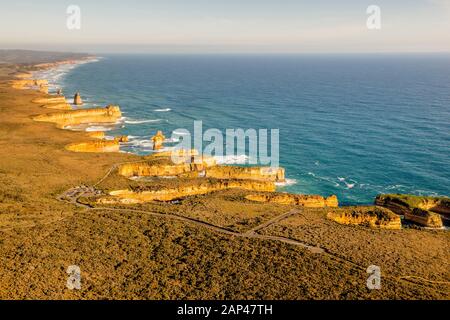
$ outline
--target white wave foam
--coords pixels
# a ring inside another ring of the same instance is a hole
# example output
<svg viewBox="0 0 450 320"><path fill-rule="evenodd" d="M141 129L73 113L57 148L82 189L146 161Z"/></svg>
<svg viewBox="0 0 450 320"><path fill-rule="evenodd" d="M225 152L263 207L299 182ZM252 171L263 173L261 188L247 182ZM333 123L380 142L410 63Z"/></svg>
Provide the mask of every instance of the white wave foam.
<svg viewBox="0 0 450 320"><path fill-rule="evenodd" d="M165 109L156 109L153 111L158 112L168 112L172 110L173 109L167 108L163 108Z"/></svg>
<svg viewBox="0 0 450 320"><path fill-rule="evenodd" d="M89 132L100 131L110 131L114 128L110 126L101 126L95 125L97 126L90 126L85 129L85 131Z"/></svg>
<svg viewBox="0 0 450 320"><path fill-rule="evenodd" d="M284 182L275 182L276 186L282 187L289 186L297 184L297 180L296 179L292 179L286 178Z"/></svg>
<svg viewBox="0 0 450 320"><path fill-rule="evenodd" d="M127 119L123 121L127 124L138 124L151 123L155 123L160 122L165 120L161 119L157 119L139 120Z"/></svg>

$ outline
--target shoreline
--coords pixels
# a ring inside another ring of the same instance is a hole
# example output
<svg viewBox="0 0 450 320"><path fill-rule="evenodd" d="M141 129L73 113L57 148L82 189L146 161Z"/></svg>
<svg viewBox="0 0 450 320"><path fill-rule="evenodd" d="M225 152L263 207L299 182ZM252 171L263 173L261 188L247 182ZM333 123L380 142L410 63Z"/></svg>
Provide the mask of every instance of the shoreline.
<svg viewBox="0 0 450 320"><path fill-rule="evenodd" d="M59 129L52 123L36 122L31 119L39 114L61 112L46 109L30 101L47 96L34 90L16 90L1 82L4 96L0 125L4 156L1 162L0 240L3 244L0 248L0 289L2 298L47 297L64 299L139 298L165 299L238 297L276 299L372 298L377 299L400 297L405 299L428 298L448 298L448 284L436 282L448 279L446 248L449 240L447 232L405 226L398 230L398 217L383 209L375 212L393 219L383 224L372 219L375 207L319 207L320 198L236 189L226 189L215 192L179 198L173 201L154 201L131 204L124 203L100 204L99 199L110 199L108 191L129 189L160 197L155 187L182 193L182 188L221 188L225 172L217 168L211 174L219 177L204 179L196 176L201 168L170 165L164 157L144 156L120 153L79 153L66 150L66 145L88 141L87 133ZM374 263L380 265L386 277L382 291L365 291L366 266ZM86 285L80 293L65 289L65 267L75 264L80 265ZM136 172L161 176L147 176L150 182L129 180L127 176ZM245 179L229 181L248 181L254 173L239 170L225 173ZM205 280L190 286L192 274ZM111 288L110 275L114 276L118 289ZM217 231L210 226L233 231L229 234ZM129 282L130 273L143 283ZM141 289L153 284L155 289L147 293ZM306 283L315 290L302 290L301 283ZM431 281L405 279L414 275ZM175 180L159 174L179 174ZM245 279L251 279L258 287L249 286ZM379 198L388 205L394 204L388 198ZM318 250L314 253L296 242ZM256 232L257 237L240 237L251 233ZM184 273L187 258L191 269ZM226 286L231 280L237 282L231 288ZM203 225L184 223L199 220ZM271 182L258 183L263 187L270 186ZM427 202L428 209L439 205ZM304 206L307 200L316 207ZM169 222L165 218L182 217ZM256 182L246 182L251 189ZM392 210L405 209L400 205ZM206 158L204 166L209 168Z"/></svg>

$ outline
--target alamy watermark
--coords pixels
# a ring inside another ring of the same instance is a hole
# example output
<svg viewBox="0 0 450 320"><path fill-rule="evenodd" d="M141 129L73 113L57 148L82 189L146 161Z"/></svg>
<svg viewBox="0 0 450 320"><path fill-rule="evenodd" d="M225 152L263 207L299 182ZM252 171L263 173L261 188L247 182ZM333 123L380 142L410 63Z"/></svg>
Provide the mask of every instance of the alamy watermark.
<svg viewBox="0 0 450 320"><path fill-rule="evenodd" d="M77 5L69 5L66 10L66 14L68 15L66 21L66 26L68 30L80 30L81 28L81 8Z"/></svg>
<svg viewBox="0 0 450 320"><path fill-rule="evenodd" d="M81 290L81 272L80 267L75 265L72 265L68 267L67 272L69 275L67 279L66 285L69 290Z"/></svg>
<svg viewBox="0 0 450 320"><path fill-rule="evenodd" d="M172 134L172 141L179 141L172 149L172 159L173 163L192 162L199 164L203 163L205 157L212 157L221 158L245 156L246 160L245 163L253 165L257 164L269 166L275 168L279 168L279 129L245 129L226 129L225 133L218 129L213 128L203 131L203 121L194 121L194 131L192 136L189 130L182 128L174 130ZM196 150L197 152L191 159L184 156L180 156L182 150Z"/></svg>
<svg viewBox="0 0 450 320"><path fill-rule="evenodd" d="M370 274L370 275L367 280L366 285L367 283L367 288L371 290L380 290L381 288L381 270L380 266L372 265L367 268L366 272Z"/></svg>
<svg viewBox="0 0 450 320"><path fill-rule="evenodd" d="M367 8L366 13L369 15L367 19L366 25L369 30L380 30L381 28L381 9L379 6L375 5L371 5Z"/></svg>

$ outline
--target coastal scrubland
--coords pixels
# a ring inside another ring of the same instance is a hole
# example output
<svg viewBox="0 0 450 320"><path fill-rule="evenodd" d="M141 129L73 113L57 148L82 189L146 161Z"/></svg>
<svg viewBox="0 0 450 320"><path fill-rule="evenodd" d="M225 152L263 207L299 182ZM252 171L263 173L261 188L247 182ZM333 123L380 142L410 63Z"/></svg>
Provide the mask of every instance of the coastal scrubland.
<svg viewBox="0 0 450 320"><path fill-rule="evenodd" d="M141 157L126 153L76 152L67 149L68 145L94 139L83 132L63 130L52 123L33 121L34 117L49 113L48 109L34 100L47 97L44 93L33 90L12 88L9 81L19 72L33 71L36 64L74 58L47 55L36 60L0 59L7 62L0 65L0 299L450 299L449 247L450 239L447 231L406 225L402 229L374 228L354 215L368 212L382 219L389 216L370 207L363 209L348 208L358 224L343 224L329 218L342 217L342 208L331 207L313 208L298 205L298 201L289 202L252 201L257 194L259 199L275 199L277 194L235 188L163 201L149 201L133 204L98 202L99 198L109 197L111 191L123 189L141 191L202 183L211 177L150 177L140 180L121 175L116 164L143 161ZM66 287L67 267L75 264L81 268L81 290L70 290ZM369 265L380 266L382 274L382 287L378 290L369 290L366 285ZM164 159L147 158L152 163L166 163Z"/></svg>

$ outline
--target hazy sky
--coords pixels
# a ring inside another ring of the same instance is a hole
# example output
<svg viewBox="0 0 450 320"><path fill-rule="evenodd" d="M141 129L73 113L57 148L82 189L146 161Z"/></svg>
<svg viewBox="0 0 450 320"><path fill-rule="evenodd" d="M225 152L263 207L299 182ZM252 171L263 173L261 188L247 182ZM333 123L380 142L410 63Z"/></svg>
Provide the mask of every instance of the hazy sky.
<svg viewBox="0 0 450 320"><path fill-rule="evenodd" d="M100 52L313 52L450 52L450 0L238 0L159 0L155 1L131 0L123 1L105 0L88 1L82 0L37 0L0 0L0 48L43 49ZM381 7L381 30L368 30L366 26L367 15L366 8L373 4ZM81 8L81 30L69 30L66 26L67 15L66 10L71 3Z"/></svg>

